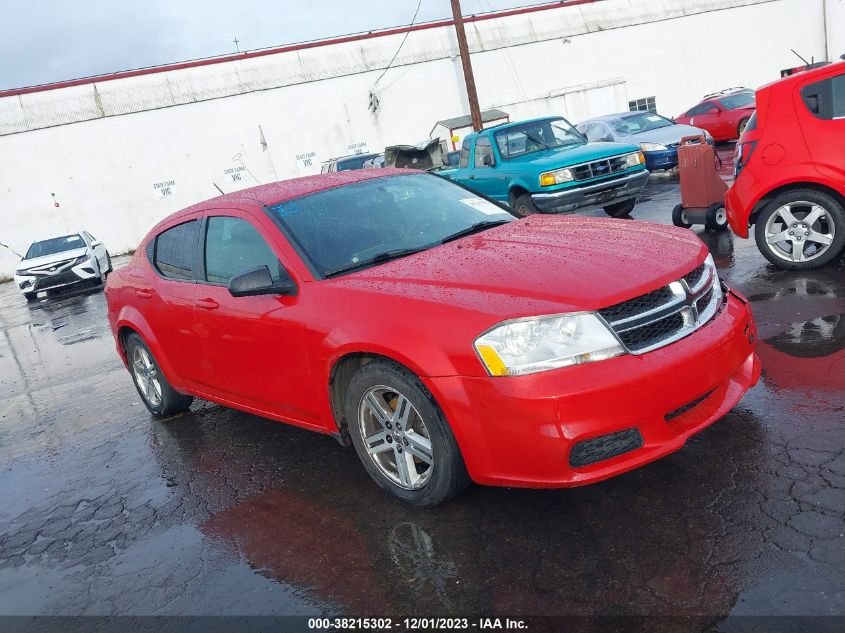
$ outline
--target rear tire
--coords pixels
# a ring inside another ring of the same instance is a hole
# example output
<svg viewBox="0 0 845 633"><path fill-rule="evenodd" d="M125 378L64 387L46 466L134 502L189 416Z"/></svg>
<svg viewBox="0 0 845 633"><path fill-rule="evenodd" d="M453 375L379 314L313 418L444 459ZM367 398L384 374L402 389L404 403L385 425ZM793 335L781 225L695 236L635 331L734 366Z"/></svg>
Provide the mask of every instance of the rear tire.
<svg viewBox="0 0 845 633"><path fill-rule="evenodd" d="M522 217L526 217L540 212L534 204L530 194L526 193L514 197L511 203L512 208L516 211L516 213Z"/></svg>
<svg viewBox="0 0 845 633"><path fill-rule="evenodd" d="M814 190L805 189L788 191L776 197L767 204L755 219L755 237L759 250L771 263L781 268L793 270L813 269L824 265L839 257L845 247L845 211L840 203L828 194ZM829 243L815 241L821 237Z"/></svg>
<svg viewBox="0 0 845 633"><path fill-rule="evenodd" d="M603 207L607 215L614 218L622 218L630 215L636 205L636 199L632 199Z"/></svg>
<svg viewBox="0 0 845 633"><path fill-rule="evenodd" d="M740 121L738 125L737 132L737 139L739 139L745 130L747 126L749 119L750 118L745 118Z"/></svg>
<svg viewBox="0 0 845 633"><path fill-rule="evenodd" d="M692 224L689 220L686 212L683 205L679 204L674 207L672 214L672 221L675 226L688 229L691 228Z"/></svg>
<svg viewBox="0 0 845 633"><path fill-rule="evenodd" d="M355 450L368 473L379 486L403 502L417 507L431 507L447 501L465 489L470 482L459 448L441 410L430 393L414 374L404 367L388 361L376 360L364 366L353 375L345 395L345 417Z"/></svg>
<svg viewBox="0 0 845 633"><path fill-rule="evenodd" d="M728 226L726 211L724 203L717 203L711 204L706 213L705 224L706 229L714 231L724 231Z"/></svg>
<svg viewBox="0 0 845 633"><path fill-rule="evenodd" d="M170 417L188 410L194 398L175 391L165 377L158 363L146 344L137 333L131 333L126 339L126 352L130 371L137 390L143 402L152 415L156 417Z"/></svg>

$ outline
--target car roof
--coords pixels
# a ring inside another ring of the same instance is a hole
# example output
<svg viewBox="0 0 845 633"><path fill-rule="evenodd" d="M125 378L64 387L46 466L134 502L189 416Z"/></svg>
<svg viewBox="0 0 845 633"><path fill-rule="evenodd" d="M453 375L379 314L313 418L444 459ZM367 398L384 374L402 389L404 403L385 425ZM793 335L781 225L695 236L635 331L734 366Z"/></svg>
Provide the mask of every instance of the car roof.
<svg viewBox="0 0 845 633"><path fill-rule="evenodd" d="M34 240L32 244L70 237L76 236L82 238L81 233L84 231L80 231L76 232L66 233L54 235L45 238Z"/></svg>
<svg viewBox="0 0 845 633"><path fill-rule="evenodd" d="M204 210L212 205L218 209L220 204L244 202L262 205L274 205L299 197L342 186L373 179L422 172L405 168L380 168L374 169L351 170L323 173L265 184L229 193L197 203L170 215L154 227L154 229L174 219Z"/></svg>
<svg viewBox="0 0 845 633"><path fill-rule="evenodd" d="M650 111L639 111L627 111L614 114L608 114L595 117L581 121L578 125L585 123L596 121L602 121L626 118L630 116L644 114L661 116L663 118L667 118Z"/></svg>
<svg viewBox="0 0 845 633"><path fill-rule="evenodd" d="M489 127L479 131L469 134L464 138L472 138L484 132L493 131L499 131L527 124L556 119L565 119L560 115L549 115L551 116L538 117L536 118L504 123Z"/></svg>
<svg viewBox="0 0 845 633"><path fill-rule="evenodd" d="M845 70L845 61L837 61L832 63L807 70L798 72L783 78L778 79L762 86L758 90L776 85L784 85L796 82L802 82L808 79L811 80L817 77L822 78L831 75L837 75Z"/></svg>

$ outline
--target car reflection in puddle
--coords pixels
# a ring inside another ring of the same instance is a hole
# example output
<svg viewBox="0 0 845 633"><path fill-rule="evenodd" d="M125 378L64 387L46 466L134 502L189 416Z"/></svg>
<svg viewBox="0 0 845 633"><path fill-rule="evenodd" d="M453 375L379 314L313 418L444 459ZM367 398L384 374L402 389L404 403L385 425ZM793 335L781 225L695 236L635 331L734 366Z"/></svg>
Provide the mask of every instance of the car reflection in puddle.
<svg viewBox="0 0 845 633"><path fill-rule="evenodd" d="M845 314L821 316L804 321L790 323L784 331L759 342L758 353L763 364L765 379L774 382L779 388L802 389L821 389L840 390L845 382Z"/></svg>

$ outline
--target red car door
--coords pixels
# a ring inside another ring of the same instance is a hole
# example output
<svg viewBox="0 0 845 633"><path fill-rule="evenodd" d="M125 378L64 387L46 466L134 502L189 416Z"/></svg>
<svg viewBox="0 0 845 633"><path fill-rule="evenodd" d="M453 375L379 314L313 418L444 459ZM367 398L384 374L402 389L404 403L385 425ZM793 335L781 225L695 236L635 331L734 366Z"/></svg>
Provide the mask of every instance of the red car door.
<svg viewBox="0 0 845 633"><path fill-rule="evenodd" d="M724 113L715 102L709 101L701 104L695 108L695 114L690 119L689 125L707 130L717 140L721 140L725 138L725 131L726 129Z"/></svg>
<svg viewBox="0 0 845 633"><path fill-rule="evenodd" d="M155 348L156 342L161 349L152 351L155 355L164 358L175 374L166 376L175 385L189 384L198 378L197 363L199 344L193 325L194 295L197 289L194 277L197 266L198 238L200 221L196 218L174 224L160 231L146 251L152 267L152 272L145 272L143 277L133 278L135 299L138 309L144 314L155 340L148 342Z"/></svg>
<svg viewBox="0 0 845 633"><path fill-rule="evenodd" d="M293 296L267 295L232 297L227 286L232 277L260 266L268 266L275 281L285 269L267 226L256 217L242 210L208 211L201 228L202 256L194 306L195 328L202 345L201 379L209 395L262 412L273 414L300 425L324 428L318 416L318 403L313 395L315 379L312 363L316 354L308 352L301 294Z"/></svg>

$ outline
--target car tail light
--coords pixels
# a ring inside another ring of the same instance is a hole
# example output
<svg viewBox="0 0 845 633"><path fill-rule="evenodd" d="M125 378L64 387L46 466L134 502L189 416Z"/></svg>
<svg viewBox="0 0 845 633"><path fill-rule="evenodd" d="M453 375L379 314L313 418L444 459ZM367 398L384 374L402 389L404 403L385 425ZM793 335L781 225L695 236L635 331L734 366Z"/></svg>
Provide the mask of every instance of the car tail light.
<svg viewBox="0 0 845 633"><path fill-rule="evenodd" d="M735 160L734 179L736 180L750 159L757 145L757 141L737 143L735 155Z"/></svg>

